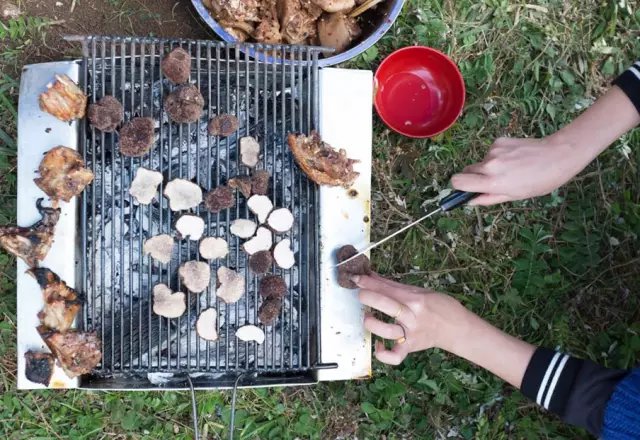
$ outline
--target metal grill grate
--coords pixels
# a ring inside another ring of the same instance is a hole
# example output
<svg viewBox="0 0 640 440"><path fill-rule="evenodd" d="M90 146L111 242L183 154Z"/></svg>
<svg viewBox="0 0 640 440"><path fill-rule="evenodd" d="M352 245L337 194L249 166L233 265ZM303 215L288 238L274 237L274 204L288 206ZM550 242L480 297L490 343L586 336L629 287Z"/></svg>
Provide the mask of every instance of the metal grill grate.
<svg viewBox="0 0 640 440"><path fill-rule="evenodd" d="M172 384L170 377L184 378L186 373L199 373L196 387L227 386L241 373L253 372L254 384L309 380L311 370L323 367L319 363L318 190L294 165L286 143L287 132L305 132L318 127L318 48L256 45L230 45L207 41L112 37L81 37L84 53L82 69L85 92L93 103L105 95L113 95L125 105L125 122L136 116L153 117L157 122L157 142L152 152L141 158L127 158L118 153L117 134L102 133L86 124L82 127L82 150L87 165L96 173L94 182L81 199L80 285L86 295L82 328L98 331L103 343L103 358L95 373L82 385L109 388L135 388L141 386L140 378L149 378L151 385L184 387L186 383ZM198 258L197 242L176 241L178 251L169 265L161 265L142 253L143 240L161 233L175 235L173 224L180 214L170 211L164 196L147 206L135 204L127 191L138 166L160 171L165 175L160 194L168 181L177 177L192 180L208 191L237 175L248 174L246 167L239 166L236 141L247 134L259 139L263 153L259 166L272 173L270 196L276 206L290 208L297 222L289 235L296 254L296 265L291 271L274 270L285 278L289 287L281 315L273 326L263 327L267 338L262 345L237 340L234 329L246 324L258 324L258 278L248 271L246 254L240 248L242 241L229 233L228 223L237 218L250 218L244 197L238 196L235 208L212 215L199 206L194 212L205 220L207 236L223 236L231 247L227 259L211 262L212 282L202 294L187 294L187 312L178 319L161 318L152 312L152 286L163 282L176 291L181 289L176 269L183 262ZM164 96L174 88L162 75L159 66L162 55L179 45L192 54L191 82L198 86L205 99L205 115L195 124L170 124L162 106ZM215 297L215 272L221 264L245 274L247 290L241 301L228 306ZM218 113L234 113L242 123L238 134L225 139L207 136L207 119ZM196 336L195 321L202 310L209 307L217 308L219 341L209 342ZM247 52L265 54L252 60Z"/></svg>

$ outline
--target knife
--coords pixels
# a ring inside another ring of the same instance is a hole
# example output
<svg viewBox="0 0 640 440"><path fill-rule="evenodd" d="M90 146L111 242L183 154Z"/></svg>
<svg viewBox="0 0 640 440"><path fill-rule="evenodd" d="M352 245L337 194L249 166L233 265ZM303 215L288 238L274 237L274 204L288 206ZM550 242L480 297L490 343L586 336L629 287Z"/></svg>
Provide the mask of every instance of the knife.
<svg viewBox="0 0 640 440"><path fill-rule="evenodd" d="M443 198L439 203L438 209L430 212L424 216L396 231L390 235L375 243L371 244L367 247L351 257L334 266L337 267L342 265L373 249L401 233L432 216L439 213L450 211L465 204L480 194L478 193L459 191L455 191Z"/></svg>

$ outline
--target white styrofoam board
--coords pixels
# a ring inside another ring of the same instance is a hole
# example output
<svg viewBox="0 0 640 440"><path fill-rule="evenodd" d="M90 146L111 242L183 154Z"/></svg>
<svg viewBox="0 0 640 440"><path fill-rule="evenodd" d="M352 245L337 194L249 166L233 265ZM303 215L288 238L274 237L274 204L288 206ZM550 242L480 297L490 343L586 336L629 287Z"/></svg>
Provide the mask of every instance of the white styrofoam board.
<svg viewBox="0 0 640 440"><path fill-rule="evenodd" d="M327 187L320 187L321 225L320 247L321 281L321 363L337 362L338 368L318 371L318 379L322 381L333 380L344 380L369 377L371 373L371 335L363 327L364 307L358 300L356 290L345 289L337 285L335 251L343 245L350 244L360 249L369 244L370 232L371 171L372 167L372 119L373 75L371 71L325 68L320 71L320 132L323 139L335 148L345 149L349 157L360 161L354 168L361 174L350 189Z"/></svg>
<svg viewBox="0 0 640 440"><path fill-rule="evenodd" d="M65 74L77 82L79 73L78 65L73 62L54 62L24 67L21 80L18 113L18 147L17 212L17 224L21 226L30 226L41 218L36 208L36 200L44 197L46 206L48 198L34 183L38 166L45 152L59 145L77 149L78 139L77 123L65 123L40 110L38 102L38 97L53 79L55 74ZM17 335L18 389L37 389L46 387L28 380L25 375L24 355L27 350L49 351L35 328L39 325L38 313L43 307L42 293L39 286L33 277L24 272L29 268L20 258L17 265L17 308L18 331ZM40 265L53 271L70 286L74 287L76 277L75 260L76 210L76 197L68 203L60 202L61 212L60 219L55 229L54 242L48 255ZM57 364L49 388L74 388L78 386L78 380L69 378Z"/></svg>

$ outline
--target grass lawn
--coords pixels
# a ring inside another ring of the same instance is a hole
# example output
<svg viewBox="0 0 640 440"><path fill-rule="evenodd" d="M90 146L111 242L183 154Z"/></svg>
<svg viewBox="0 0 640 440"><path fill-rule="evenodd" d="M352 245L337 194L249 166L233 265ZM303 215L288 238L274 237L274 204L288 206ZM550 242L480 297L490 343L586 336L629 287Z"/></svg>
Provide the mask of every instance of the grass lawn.
<svg viewBox="0 0 640 440"><path fill-rule="evenodd" d="M640 354L640 176L638 168L639 130L622 138L570 184L551 195L534 200L482 209L466 208L421 225L372 252L376 270L397 280L449 292L471 309L506 331L533 343L561 349L612 367L631 367ZM640 54L640 3L636 0L614 2L541 0L537 2L495 0L408 0L402 16L379 44L349 64L353 67L373 69L388 52L411 43L431 46L450 54L461 68L467 87L467 104L460 121L438 139L414 141L392 133L376 120L374 140L374 169L373 240L424 214L425 204L447 186L450 175L483 156L493 139L500 135L537 136L549 134L570 120L605 90L610 80ZM441 351L434 350L410 356L401 367L389 368L374 362L374 377L369 381L321 384L313 387L243 391L239 393L236 438L305 438L420 439L443 438L507 439L586 438L585 432L565 426L556 418L545 414L502 381ZM15 267L13 259L0 252L0 408L0 439L192 438L189 394L181 392L112 392L62 391L18 392L15 388ZM20 65L38 58L34 48L42 46L56 25L53 14L29 15L0 23L0 224L15 220L15 118ZM227 438L230 393L197 392L203 438ZM107 0L105 9L121 11L135 1ZM108 23L117 24L126 14L114 14ZM66 0L64 6L86 4L85 0Z"/></svg>

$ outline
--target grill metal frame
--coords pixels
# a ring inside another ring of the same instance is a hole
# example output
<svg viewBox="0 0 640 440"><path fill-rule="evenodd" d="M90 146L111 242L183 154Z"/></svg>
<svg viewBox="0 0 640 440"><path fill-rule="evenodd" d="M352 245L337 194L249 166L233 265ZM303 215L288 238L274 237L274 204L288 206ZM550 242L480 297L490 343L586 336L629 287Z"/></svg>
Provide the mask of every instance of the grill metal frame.
<svg viewBox="0 0 640 440"><path fill-rule="evenodd" d="M142 158L123 158L117 151L117 134L105 134L90 127L84 119L80 126L80 149L86 164L97 174L94 183L83 193L80 208L80 254L78 282L87 298L79 328L98 331L103 344L103 358L95 372L82 379L81 387L119 389L154 388L188 388L186 374L191 377L196 388L230 387L239 375L243 375L242 386L312 383L317 369L336 367L320 362L319 190L295 165L286 145L287 132L307 132L318 127L319 104L318 57L323 48L256 44L231 44L200 40L91 36L69 38L82 43L83 57L80 68L81 83L91 103L110 93L125 105L125 121L135 116L151 116L160 123L155 149ZM163 267L141 252L144 239L159 233L173 234L173 223L182 213L171 212L162 192L167 181L180 176L198 182L205 192L237 174L249 174L245 167L240 167L236 141L249 134L261 142L263 156L258 167L271 171L270 196L276 206L291 208L297 223L288 235L295 247L297 270L274 270L288 281L287 301L275 325L266 328L258 323L257 277L248 271L245 254L240 249L240 239L229 234L228 223L235 218L251 218L243 196L238 195L235 208L213 215L198 207L194 212L205 219L207 236L224 236L232 250L226 260L211 262L212 281L205 293L187 295L187 312L179 319L162 318L152 313L151 287L163 281L176 291L181 287L175 275L179 263L198 258L196 242L177 240L178 259ZM195 124L176 124L166 121L162 103L166 93L173 89L158 68L163 54L180 45L192 54L191 82L197 84L205 99L205 115ZM152 205L134 206L127 190L138 166L159 169L165 178ZM221 264L244 272L248 291L239 302L227 306L215 297L215 272ZM206 122L217 113L235 113L242 123L238 134L226 139L212 138L206 134ZM205 305L218 309L219 341L205 343L195 333L195 321ZM265 344L240 342L234 335L235 328L251 322L265 329ZM260 51L272 57L250 58L247 53ZM273 63L263 60L281 55L281 61ZM195 165L195 180L189 177ZM195 157L190 153L195 142Z"/></svg>

